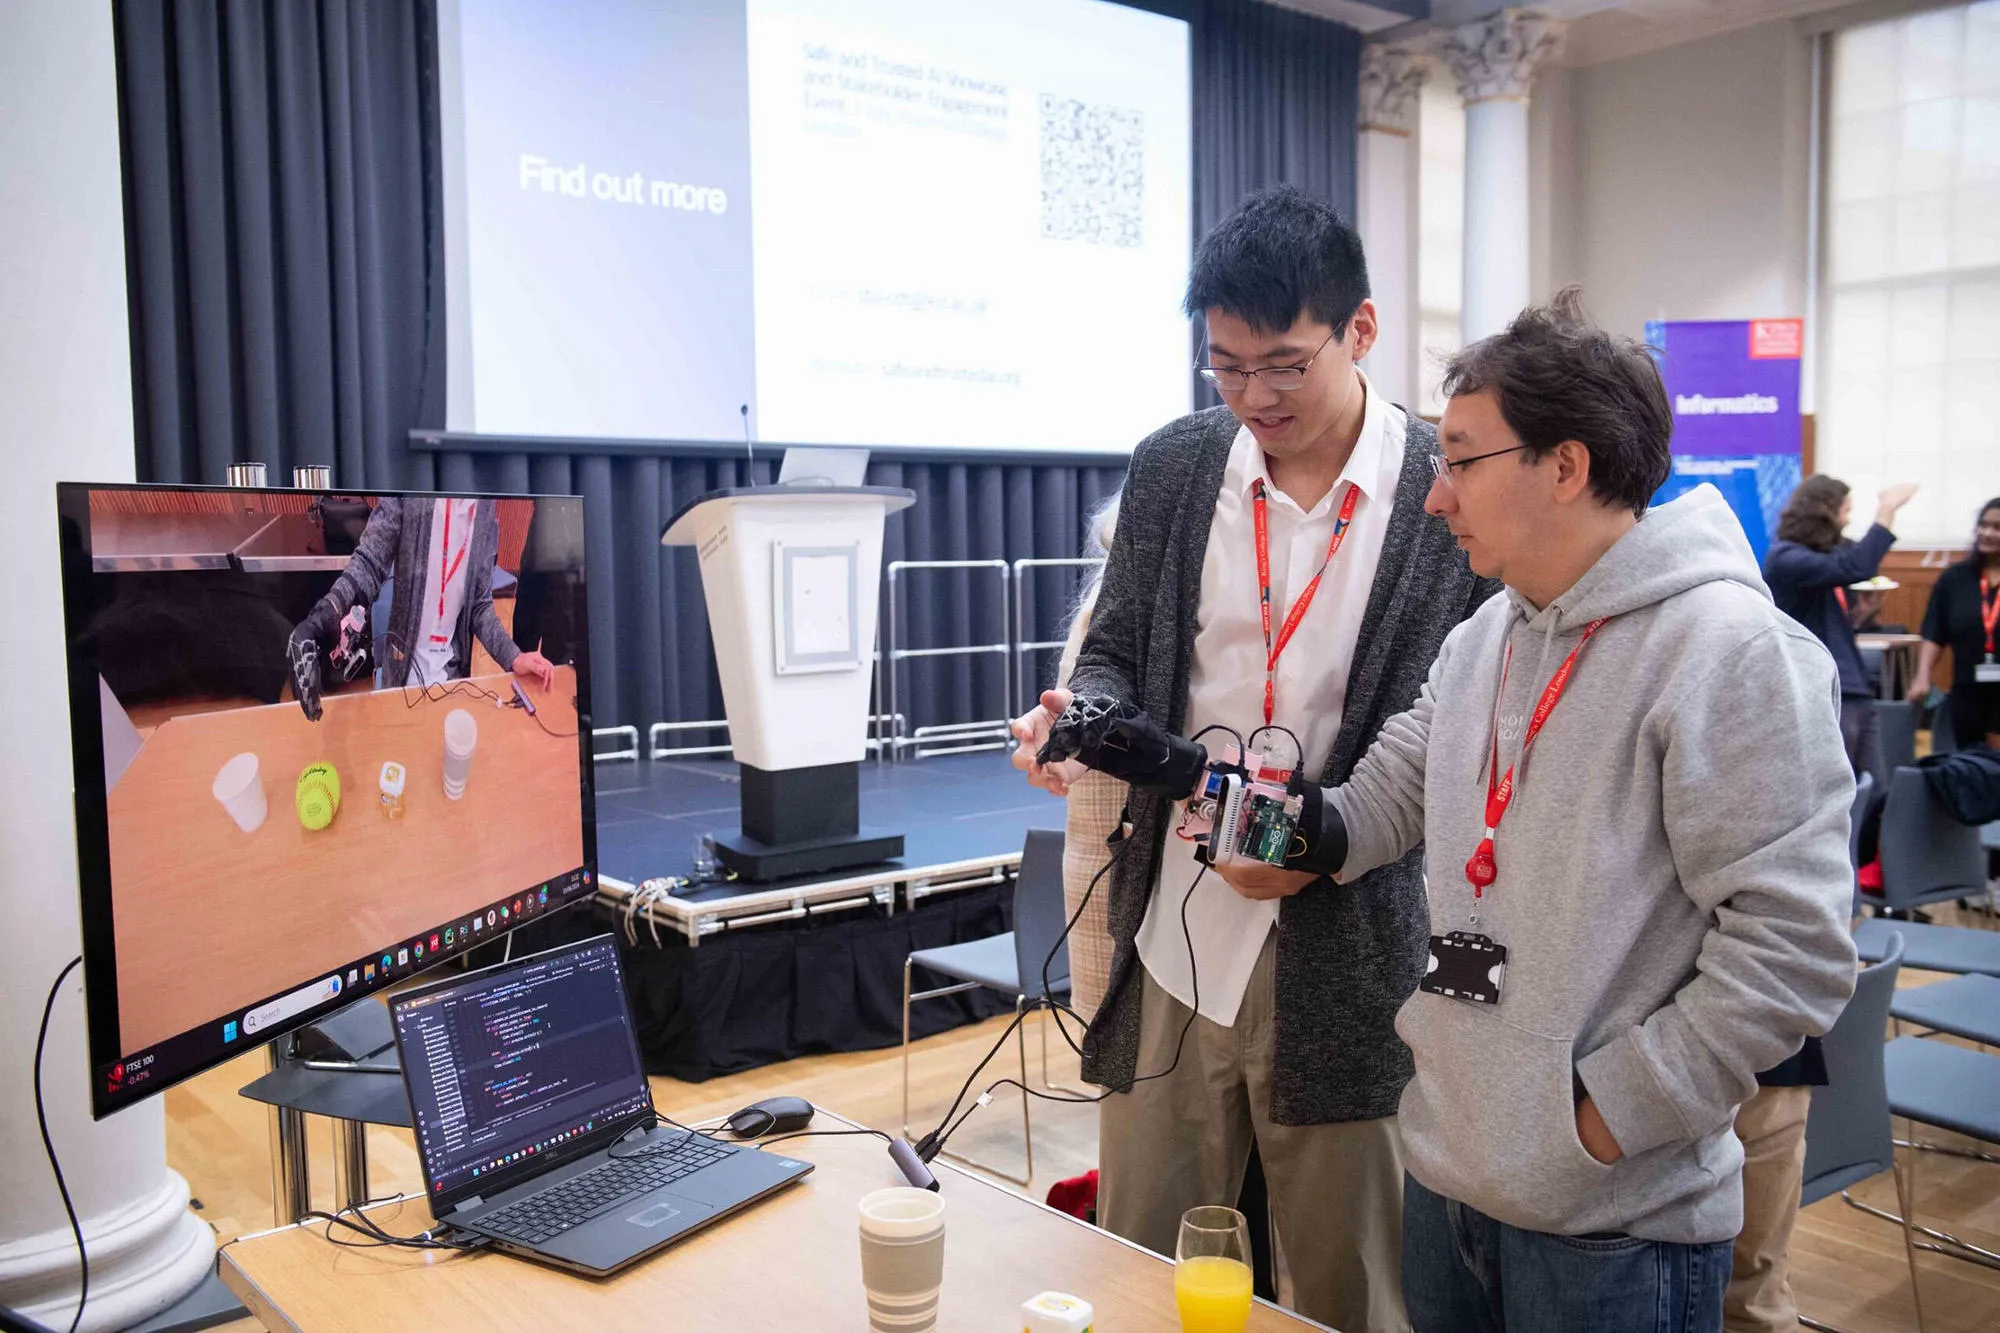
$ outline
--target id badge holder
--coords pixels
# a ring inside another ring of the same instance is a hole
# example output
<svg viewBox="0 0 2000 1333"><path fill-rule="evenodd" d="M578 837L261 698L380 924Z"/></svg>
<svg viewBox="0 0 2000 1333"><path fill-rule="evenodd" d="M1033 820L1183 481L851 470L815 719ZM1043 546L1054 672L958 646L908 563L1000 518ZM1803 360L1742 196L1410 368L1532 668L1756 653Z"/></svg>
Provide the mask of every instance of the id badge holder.
<svg viewBox="0 0 2000 1333"><path fill-rule="evenodd" d="M1975 666L1975 683L1984 685L1991 684L2000 684L2000 663L1990 657Z"/></svg>
<svg viewBox="0 0 2000 1333"><path fill-rule="evenodd" d="M1422 991L1464 1001L1490 1005L1499 1003L1508 950L1487 936L1469 931L1454 931L1444 935L1430 936L1428 969L1420 985Z"/></svg>

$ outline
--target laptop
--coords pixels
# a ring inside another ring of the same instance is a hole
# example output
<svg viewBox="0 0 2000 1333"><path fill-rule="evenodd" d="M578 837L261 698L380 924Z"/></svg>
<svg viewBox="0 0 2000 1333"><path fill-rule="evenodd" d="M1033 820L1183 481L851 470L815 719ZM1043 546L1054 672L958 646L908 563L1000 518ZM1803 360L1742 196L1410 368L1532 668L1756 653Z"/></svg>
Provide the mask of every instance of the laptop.
<svg viewBox="0 0 2000 1333"><path fill-rule="evenodd" d="M637 1049L615 942L609 934L401 994L391 1004L393 1024L432 1212L440 1223L490 1239L499 1249L584 1273L605 1275L804 1178L811 1164L655 1124L654 1107Z"/></svg>

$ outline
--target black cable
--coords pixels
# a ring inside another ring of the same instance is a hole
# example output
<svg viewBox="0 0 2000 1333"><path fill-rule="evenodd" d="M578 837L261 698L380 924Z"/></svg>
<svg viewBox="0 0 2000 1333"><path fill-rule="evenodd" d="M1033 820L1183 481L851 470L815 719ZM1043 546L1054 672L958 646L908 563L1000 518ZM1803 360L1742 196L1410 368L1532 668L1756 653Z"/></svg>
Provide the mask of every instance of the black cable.
<svg viewBox="0 0 2000 1333"><path fill-rule="evenodd" d="M417 1236L398 1236L387 1231L361 1210L382 1204L399 1201L402 1196L388 1196L344 1207L331 1213L313 1209L300 1215L299 1223L325 1221L324 1238L330 1243L343 1248L398 1248L468 1252L486 1248L489 1243L483 1236L464 1241L444 1239L451 1227L439 1233L428 1230ZM332 1233L336 1225L367 1237L361 1241L337 1239Z"/></svg>
<svg viewBox="0 0 2000 1333"><path fill-rule="evenodd" d="M654 1124L647 1127L647 1132L660 1125L667 1125L682 1131L684 1137L680 1140L670 1140L649 1144L636 1151L621 1154L614 1150L626 1140L622 1137L607 1148L606 1157L610 1160L625 1160L649 1156L694 1138L703 1138L715 1142L730 1142L715 1136L726 1126L717 1126L705 1129L696 1129L682 1124L654 1109L652 1113Z"/></svg>
<svg viewBox="0 0 2000 1333"><path fill-rule="evenodd" d="M80 1286L78 1301L70 1326L70 1333L79 1327L87 1299L89 1282L89 1263L84 1238L49 1131L42 1087L42 1068L45 1045L54 1003L63 983L82 963L80 954L64 967L49 990L40 1024L34 1059L34 1097L37 1119L44 1148L72 1229L79 1256Z"/></svg>
<svg viewBox="0 0 2000 1333"><path fill-rule="evenodd" d="M1185 1041L1199 1011L1199 982L1187 912L1194 891L1210 868L1204 863L1182 898L1179 915L1183 936L1188 953L1193 1004L1178 1036L1174 1056L1165 1069L1133 1078L1120 1087L1109 1088L1098 1094L1081 1096L1037 1091L1012 1078L1002 1078L989 1085L981 1094L982 1099L1009 1085L1022 1089L1023 1093L1043 1100L1073 1104L1098 1104L1117 1092L1127 1092L1142 1082L1163 1078L1175 1072L1184 1052ZM969 1075L940 1125L915 1146L928 1162L984 1101L976 1100L954 1123L953 1119L971 1085L1027 1016L1043 1006L1075 1015L1073 1010L1042 998L1024 1008L1005 1029L998 1040Z"/></svg>
<svg viewBox="0 0 2000 1333"><path fill-rule="evenodd" d="M1248 750L1243 735L1225 724L1215 723L1203 728L1187 739L1193 742L1199 742L1200 738L1214 731L1222 731L1235 740L1238 750L1237 762L1239 767Z"/></svg>
<svg viewBox="0 0 2000 1333"><path fill-rule="evenodd" d="M442 702L457 694L465 694L493 701L505 707L520 708L519 701L507 699L499 693L474 684L468 677L439 683L424 681L416 658L405 643L404 650L410 665L410 673L417 679L414 687L408 675L401 687L407 709L415 709L421 702ZM555 731L541 717L538 709L528 714L546 734L559 739L576 738L581 728L563 732ZM385 630L384 640L400 640L401 636ZM410 692L414 688L418 691L417 697L413 699Z"/></svg>

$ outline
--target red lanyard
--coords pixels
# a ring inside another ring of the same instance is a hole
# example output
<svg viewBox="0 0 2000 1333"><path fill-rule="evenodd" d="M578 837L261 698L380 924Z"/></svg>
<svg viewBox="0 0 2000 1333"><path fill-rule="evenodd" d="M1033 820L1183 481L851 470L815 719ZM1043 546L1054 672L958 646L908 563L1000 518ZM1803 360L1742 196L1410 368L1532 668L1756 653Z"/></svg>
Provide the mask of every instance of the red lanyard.
<svg viewBox="0 0 2000 1333"><path fill-rule="evenodd" d="M1271 597L1266 488L1263 478L1254 480L1252 489L1258 577L1260 584L1260 614L1267 655L1267 676L1264 697L1264 715L1267 726L1274 721L1275 674L1279 660L1315 595L1323 575L1337 553L1351 524L1360 493L1358 487L1350 483L1339 512L1325 558L1286 616L1274 645L1271 633Z"/></svg>
<svg viewBox="0 0 2000 1333"><path fill-rule="evenodd" d="M1844 614L1849 613L1849 605L1845 588L1836 585L1833 591L1840 608Z"/></svg>
<svg viewBox="0 0 2000 1333"><path fill-rule="evenodd" d="M445 613L445 599L447 586L462 564L469 547L471 533L467 531L455 557L450 553L450 538L452 501L446 500L444 504L444 520L442 538L440 545L440 565L441 571L438 616L442 619ZM442 636L433 635L434 639Z"/></svg>
<svg viewBox="0 0 2000 1333"><path fill-rule="evenodd" d="M1513 647L1509 643L1504 660L1493 735L1491 763L1489 767L1484 836L1464 870L1473 888L1476 901L1497 876L1494 848L1495 836L1515 792L1515 768L1511 764L1503 777L1499 776L1499 728L1496 715L1504 696ZM1585 646L1607 620L1599 619L1585 626L1580 640L1546 686L1525 733L1518 762L1523 759L1562 696Z"/></svg>
<svg viewBox="0 0 2000 1333"><path fill-rule="evenodd" d="M1989 600L1989 581L1983 569L1980 578L1980 616L1984 628L1986 658L1990 663L1995 653L1995 635L1996 625L2000 625L2000 589L1994 589Z"/></svg>

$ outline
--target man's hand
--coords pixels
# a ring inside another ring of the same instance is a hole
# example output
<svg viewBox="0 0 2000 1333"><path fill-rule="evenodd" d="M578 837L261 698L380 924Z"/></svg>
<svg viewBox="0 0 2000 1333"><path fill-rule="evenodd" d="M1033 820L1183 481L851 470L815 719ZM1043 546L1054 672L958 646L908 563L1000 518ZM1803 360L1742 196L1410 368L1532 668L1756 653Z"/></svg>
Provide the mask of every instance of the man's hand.
<svg viewBox="0 0 2000 1333"><path fill-rule="evenodd" d="M1252 858L1232 856L1216 861L1212 869L1241 896L1254 900L1270 900L1292 896L1321 877L1314 872L1283 869Z"/></svg>
<svg viewBox="0 0 2000 1333"><path fill-rule="evenodd" d="M1584 1148L1592 1158L1603 1164L1611 1165L1625 1156L1591 1098L1587 1096L1576 1106L1575 1114L1577 1135Z"/></svg>
<svg viewBox="0 0 2000 1333"><path fill-rule="evenodd" d="M1918 483L1901 483L1884 488L1879 494L1876 522L1885 527L1892 527L1894 519L1898 512L1913 496L1919 488Z"/></svg>
<svg viewBox="0 0 2000 1333"><path fill-rule="evenodd" d="M512 664L512 673L524 679L539 680L544 691L552 690L555 683L556 670L553 664L538 651L521 651Z"/></svg>
<svg viewBox="0 0 2000 1333"><path fill-rule="evenodd" d="M1912 703L1922 707L1927 700L1932 688L1932 682L1928 676L1920 674L1913 678L1906 693L1906 698Z"/></svg>
<svg viewBox="0 0 2000 1333"><path fill-rule="evenodd" d="M1035 756L1047 740L1056 719L1071 704L1072 696L1068 690L1052 689L1043 692L1038 706L1013 721L1010 728L1017 742L1011 761L1014 767L1026 774L1031 784L1059 797L1067 797L1069 786L1089 770L1080 761L1070 760L1044 765L1036 762Z"/></svg>

